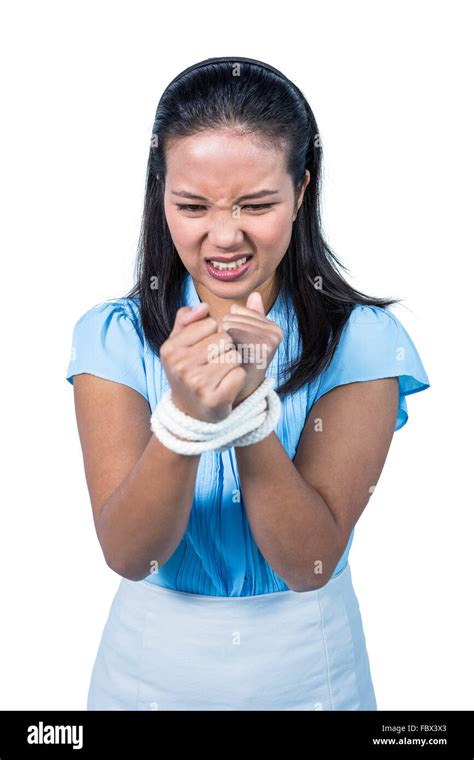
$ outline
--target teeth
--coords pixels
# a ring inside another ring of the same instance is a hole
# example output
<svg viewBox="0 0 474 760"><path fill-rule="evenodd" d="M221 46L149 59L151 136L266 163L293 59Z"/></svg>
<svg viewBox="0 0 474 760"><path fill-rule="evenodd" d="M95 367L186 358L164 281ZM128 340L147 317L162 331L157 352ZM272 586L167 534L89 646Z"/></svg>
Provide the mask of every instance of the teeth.
<svg viewBox="0 0 474 760"><path fill-rule="evenodd" d="M235 269L245 263L249 257L244 257L230 263L219 262L217 261L211 260L212 265L216 268L220 270L231 270Z"/></svg>

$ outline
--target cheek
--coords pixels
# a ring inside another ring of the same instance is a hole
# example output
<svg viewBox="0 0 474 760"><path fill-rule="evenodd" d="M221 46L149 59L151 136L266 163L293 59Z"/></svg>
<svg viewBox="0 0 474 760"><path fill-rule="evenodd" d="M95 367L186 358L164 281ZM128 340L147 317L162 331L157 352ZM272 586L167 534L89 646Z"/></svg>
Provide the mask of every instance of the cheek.
<svg viewBox="0 0 474 760"><path fill-rule="evenodd" d="M292 229L291 216L286 210L280 213L270 214L263 219L259 225L255 227L255 235L262 246L271 248L275 250L280 247L286 245L291 235Z"/></svg>
<svg viewBox="0 0 474 760"><path fill-rule="evenodd" d="M196 239L196 232L185 217L180 216L180 212L165 207L165 214L170 233L174 243L177 248L184 248L192 246Z"/></svg>

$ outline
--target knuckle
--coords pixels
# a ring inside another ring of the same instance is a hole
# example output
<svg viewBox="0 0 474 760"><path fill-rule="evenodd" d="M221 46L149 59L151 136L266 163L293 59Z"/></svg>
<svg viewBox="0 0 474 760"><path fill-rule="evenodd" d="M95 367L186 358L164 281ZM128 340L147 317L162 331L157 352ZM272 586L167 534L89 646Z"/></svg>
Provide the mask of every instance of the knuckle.
<svg viewBox="0 0 474 760"><path fill-rule="evenodd" d="M229 346L234 345L234 342L231 336L228 332L224 331L218 333L216 337L217 337L224 342L224 345Z"/></svg>
<svg viewBox="0 0 474 760"><path fill-rule="evenodd" d="M168 359L170 356L172 352L172 346L169 340L166 340L162 345L160 349L160 356L163 358Z"/></svg>
<svg viewBox="0 0 474 760"><path fill-rule="evenodd" d="M232 342L223 341L224 345L223 344L222 349L219 354L219 362L227 365L230 362L234 361L236 353L236 348Z"/></svg>
<svg viewBox="0 0 474 760"><path fill-rule="evenodd" d="M202 393L202 399L206 406L210 409L215 409L220 405L220 401L216 393L210 392L205 388Z"/></svg>
<svg viewBox="0 0 474 760"><path fill-rule="evenodd" d="M199 374L195 373L188 376L187 381L188 387L195 393L199 393L201 389L202 383L202 378Z"/></svg>
<svg viewBox="0 0 474 760"><path fill-rule="evenodd" d="M180 359L174 363L173 367L173 371L177 378L185 382L188 370L188 365L184 359Z"/></svg>

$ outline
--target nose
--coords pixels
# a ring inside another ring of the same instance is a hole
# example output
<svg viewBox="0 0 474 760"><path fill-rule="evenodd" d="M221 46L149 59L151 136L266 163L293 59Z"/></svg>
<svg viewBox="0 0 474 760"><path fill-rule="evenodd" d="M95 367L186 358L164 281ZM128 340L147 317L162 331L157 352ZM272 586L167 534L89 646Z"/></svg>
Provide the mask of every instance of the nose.
<svg viewBox="0 0 474 760"><path fill-rule="evenodd" d="M215 248L226 249L240 248L245 235L241 227L239 217L233 215L231 210L214 216L214 218L210 220L208 230L208 239L211 246Z"/></svg>

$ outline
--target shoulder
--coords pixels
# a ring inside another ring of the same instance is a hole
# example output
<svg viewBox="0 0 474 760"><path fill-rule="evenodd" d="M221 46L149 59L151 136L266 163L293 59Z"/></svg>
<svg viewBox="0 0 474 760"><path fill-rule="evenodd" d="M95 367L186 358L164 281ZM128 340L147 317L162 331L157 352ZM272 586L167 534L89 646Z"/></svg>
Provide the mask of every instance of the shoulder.
<svg viewBox="0 0 474 760"><path fill-rule="evenodd" d="M138 298L123 298L110 299L92 306L81 314L74 325L74 332L93 331L102 328L106 328L112 325L120 325L125 329L132 329L141 337L143 337L143 332L141 324L139 302Z"/></svg>
<svg viewBox="0 0 474 760"><path fill-rule="evenodd" d="M396 429L402 427L408 418L405 396L421 391L429 387L430 383L419 353L411 337L400 319L388 308L358 304L352 310L342 330L334 353L329 363L320 376L317 391L313 403L326 392L339 385L396 376L399 381L399 410Z"/></svg>
<svg viewBox="0 0 474 760"><path fill-rule="evenodd" d="M373 330L387 331L397 329L402 324L390 309L382 307L362 304L356 304L353 308L349 316L345 326L350 331L354 331L354 334L359 333L363 333L364 327Z"/></svg>
<svg viewBox="0 0 474 760"><path fill-rule="evenodd" d="M416 351L415 345L401 321L387 308L359 304L354 307L345 324L333 357L333 368L340 362L344 363L350 360L352 364L352 372L360 370L363 375L365 369L369 369L376 359L385 360L391 367L391 362L396 361L404 362L409 357L413 358Z"/></svg>
<svg viewBox="0 0 474 760"><path fill-rule="evenodd" d="M147 386L145 352L145 342L141 322L139 303L138 299L126 298L120 298L109 300L95 305L86 310L77 320L72 331L72 346L66 378L72 385L75 374L88 373L128 385L147 397Z"/></svg>

